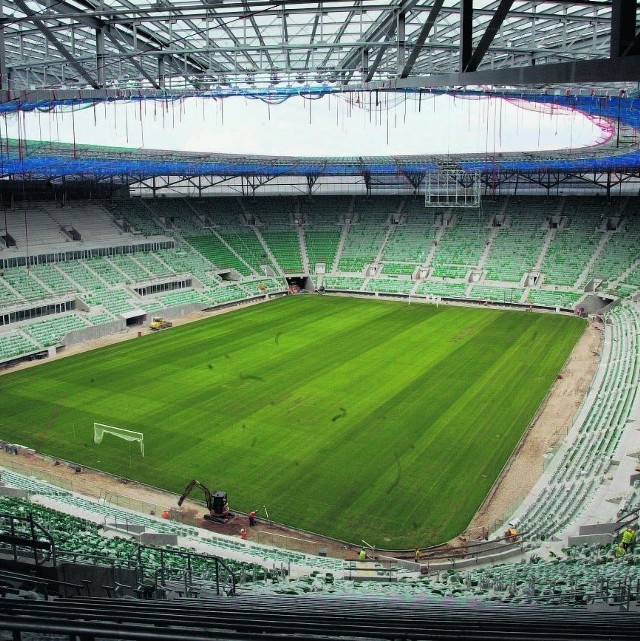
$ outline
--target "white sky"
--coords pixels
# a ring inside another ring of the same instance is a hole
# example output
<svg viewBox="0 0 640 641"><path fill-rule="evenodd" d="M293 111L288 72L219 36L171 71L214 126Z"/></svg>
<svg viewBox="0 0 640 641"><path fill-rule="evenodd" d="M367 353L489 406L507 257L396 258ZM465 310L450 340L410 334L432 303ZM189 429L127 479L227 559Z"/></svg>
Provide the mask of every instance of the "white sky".
<svg viewBox="0 0 640 641"><path fill-rule="evenodd" d="M102 104L72 112L68 110L31 113L8 117L7 130L10 136L41 140L72 142L83 144L239 154L287 156L360 156L438 154L471 152L486 153L584 147L606 138L607 134L596 122L575 111L523 104L525 108L496 97L422 96L421 104L417 95L379 95L380 107L375 107L375 95L344 93L311 100L296 96L278 105L269 105L259 100L235 97L220 100L192 98L167 103L151 101Z"/></svg>

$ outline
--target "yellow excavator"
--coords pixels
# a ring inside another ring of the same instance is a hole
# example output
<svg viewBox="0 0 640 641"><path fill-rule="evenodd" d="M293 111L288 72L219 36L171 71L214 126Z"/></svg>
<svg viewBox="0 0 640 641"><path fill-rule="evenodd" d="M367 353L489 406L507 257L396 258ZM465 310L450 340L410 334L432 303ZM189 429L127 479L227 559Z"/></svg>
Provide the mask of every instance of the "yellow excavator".
<svg viewBox="0 0 640 641"><path fill-rule="evenodd" d="M170 328L173 327L173 323L158 316L154 316L148 328L153 331Z"/></svg>

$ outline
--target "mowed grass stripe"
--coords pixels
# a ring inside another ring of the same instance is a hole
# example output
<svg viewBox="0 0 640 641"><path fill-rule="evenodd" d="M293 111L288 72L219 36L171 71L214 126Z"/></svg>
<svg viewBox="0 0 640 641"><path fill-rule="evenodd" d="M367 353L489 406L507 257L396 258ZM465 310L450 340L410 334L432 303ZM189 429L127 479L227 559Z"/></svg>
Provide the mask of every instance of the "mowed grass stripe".
<svg viewBox="0 0 640 641"><path fill-rule="evenodd" d="M228 490L233 507L245 510L266 505L272 518L355 542L364 538L378 546L407 547L438 542L458 534L469 522L521 435L586 324L570 317L454 307L412 306L396 302L311 296L282 299L115 346L0 377L3 413L0 423L1 437L34 446L49 453L177 491L195 476L212 488ZM127 444L107 436L101 446L93 446L91 426L95 420L145 432L146 460Z"/></svg>

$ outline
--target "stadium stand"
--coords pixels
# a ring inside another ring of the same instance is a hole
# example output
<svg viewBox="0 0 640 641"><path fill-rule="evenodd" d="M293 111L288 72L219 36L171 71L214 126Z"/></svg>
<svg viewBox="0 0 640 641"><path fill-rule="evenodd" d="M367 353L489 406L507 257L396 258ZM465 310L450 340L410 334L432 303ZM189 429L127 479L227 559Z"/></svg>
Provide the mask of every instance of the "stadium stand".
<svg viewBox="0 0 640 641"><path fill-rule="evenodd" d="M459 209L453 209L453 224L447 227L438 244L432 263L433 267L432 276L455 279L465 278L469 269L477 266L488 241L488 230L486 217L478 211L467 211Z"/></svg>
<svg viewBox="0 0 640 641"><path fill-rule="evenodd" d="M389 231L386 224L391 214L395 213L393 207L377 203L371 199L364 199L362 203L355 207L353 212L354 220L351 224L343 247L338 266L338 271L347 272L362 272L366 265L374 262Z"/></svg>
<svg viewBox="0 0 640 641"><path fill-rule="evenodd" d="M638 247L640 247L640 212L626 211L622 219L622 229L611 232L611 236L589 272L589 278L601 278L608 282L616 281L635 264L638 258Z"/></svg>
<svg viewBox="0 0 640 641"><path fill-rule="evenodd" d="M324 280L325 287L328 289L358 291L363 287L365 280L364 278L349 277L327 276Z"/></svg>
<svg viewBox="0 0 640 641"><path fill-rule="evenodd" d="M113 201L105 203L105 207L110 211L116 221L125 231L149 237L164 234L165 230L162 226L158 219L155 218L145 203L140 199L122 199L124 200Z"/></svg>
<svg viewBox="0 0 640 641"><path fill-rule="evenodd" d="M367 291L385 293L396 293L408 295L415 286L415 282L410 280L400 279L371 279L366 286Z"/></svg>
<svg viewBox="0 0 640 641"><path fill-rule="evenodd" d="M192 289L185 289L161 295L157 298L167 307L173 307L195 303L207 303L207 298L200 293Z"/></svg>
<svg viewBox="0 0 640 641"><path fill-rule="evenodd" d="M71 280L61 271L45 264L37 264L30 267L31 274L46 286L52 293L57 294L69 293L75 290L75 287Z"/></svg>
<svg viewBox="0 0 640 641"><path fill-rule="evenodd" d="M425 212L424 205L412 199L405 203L401 222L387 240L382 255L383 273L390 274L411 276L418 265L425 265L435 238L436 230L433 216Z"/></svg>
<svg viewBox="0 0 640 641"><path fill-rule="evenodd" d="M301 565L310 571L314 568L330 571L337 571L343 567L342 561L326 557L312 556L291 550L285 550L242 540L235 536L205 532L200 533L193 527L181 523L139 513L102 501L92 500L32 477L25 476L10 470L2 470L3 483L16 488L26 490L32 495L46 497L47 507L16 499L0 498L0 508L5 500L20 508L19 512L26 513L37 510L39 515L45 514L44 524L51 519L62 519L65 525L62 529L66 532L65 536L72 536L75 543L66 549L69 554L77 554L75 547L80 547L80 553L89 552L91 547L83 541L84 522L89 520L96 533L95 525L114 524L116 530L124 534L135 526L162 534L175 534L189 541L192 545L197 541L199 550L220 554L224 553L229 559L252 558L262 565L268 562L272 567L281 563ZM65 511L80 512L85 516L82 520L71 520ZM99 545L108 548L114 544L106 537L102 537ZM118 558L127 559L131 546Z"/></svg>
<svg viewBox="0 0 640 641"><path fill-rule="evenodd" d="M22 333L18 331L0 334L0 359L4 360L12 359L25 354L31 353L37 350L38 346L31 340Z"/></svg>
<svg viewBox="0 0 640 641"><path fill-rule="evenodd" d="M640 376L640 313L635 305L621 303L607 317L607 323L611 325L605 341L605 347L595 381L577 417L568 439L535 490L533 502L521 510L521 526L531 540L546 539L562 531L574 521L591 497L595 488L603 479L623 432L636 398Z"/></svg>
<svg viewBox="0 0 640 641"><path fill-rule="evenodd" d="M127 282L131 282L132 279L128 276L124 270L120 269L111 260L101 257L91 258L85 259L84 263L91 271L95 273L110 286L116 286Z"/></svg>
<svg viewBox="0 0 640 641"><path fill-rule="evenodd" d="M421 282L416 290L416 295L428 296L426 295L456 298L461 298L466 295L467 283L426 282Z"/></svg>
<svg viewBox="0 0 640 641"><path fill-rule="evenodd" d="M91 306L99 306L104 308L113 314L117 314L134 310L135 306L131 303L132 294L125 290L117 290L113 290L95 291L84 295L84 299L87 304Z"/></svg>
<svg viewBox="0 0 640 641"><path fill-rule="evenodd" d="M175 230L184 236L201 233L203 225L202 221L198 216L197 212L190 205L188 199L182 198L163 198L161 199L153 199L147 204L151 210L160 221L164 228L170 230Z"/></svg>
<svg viewBox="0 0 640 641"><path fill-rule="evenodd" d="M218 269L234 269L244 276L251 274L251 270L248 266L235 252L231 251L219 236L215 235L207 236L191 236L187 238L187 241L200 252L203 256L211 261Z"/></svg>
<svg viewBox="0 0 640 641"><path fill-rule="evenodd" d="M3 271L3 277L6 283L21 297L28 300L42 298L46 297L48 293L45 288L33 279L24 268L14 268Z"/></svg>
<svg viewBox="0 0 640 641"><path fill-rule="evenodd" d="M463 630L468 638L521 638L540 639L552 637L558 639L593 638L593 629L612 641L630 638L638 621L636 613L573 612L567 607L544 612L535 607L509 607L498 604L477 608L473 601L463 605L439 601L420 608L416 603L381 597L369 599L355 595L348 597L310 595L293 599L285 596L228 598L212 597L205 600L184 599L180 603L94 600L81 597L67 598L51 602L4 599L0 604L0 628L9 631L19 629L36 633L43 631L66 634L80 626L88 638L108 638L120 634L123 638L136 640L160 634L166 639L190 641L203 638L214 629L218 638L249 638L258 634L267 641L297 636L304 630L304 638L349 639L403 638L411 635L436 640L453 638Z"/></svg>
<svg viewBox="0 0 640 641"><path fill-rule="evenodd" d="M14 239L16 246L10 249L14 252L24 251L29 246L33 249L49 245L53 242L62 243L66 242L68 238L61 230L59 225L48 213L46 203L43 208L39 203L35 203L23 201L14 208L4 208L3 214L6 218L6 230Z"/></svg>
<svg viewBox="0 0 640 641"><path fill-rule="evenodd" d="M305 229L304 235L310 270L311 273L315 273L315 267L317 263L324 263L325 267L325 271L329 271L333 263L337 252L341 234L337 229L333 230L317 229L315 227L311 229Z"/></svg>
<svg viewBox="0 0 640 641"><path fill-rule="evenodd" d="M130 258L136 261L153 277L161 277L170 275L174 273L171 269L156 256L153 253L139 252Z"/></svg>
<svg viewBox="0 0 640 641"><path fill-rule="evenodd" d="M85 241L89 238L92 243L110 243L114 241L114 237L122 237L124 233L115 223L105 210L94 203L68 201L62 206L53 206L49 203L38 203L39 208L47 213L58 225L61 230L68 230L67 235L78 234L80 240Z"/></svg>
<svg viewBox="0 0 640 641"><path fill-rule="evenodd" d="M497 228L497 234L492 243L491 252L485 265L486 279L494 281L520 282L524 274L533 270L536 264L549 230L546 224L549 210L549 203L541 198L534 198L528 199L524 202L519 199L510 198L506 203L505 215L508 216L506 225Z"/></svg>
<svg viewBox="0 0 640 641"><path fill-rule="evenodd" d="M263 280L269 294L285 293L284 272L314 275L316 263L323 263L327 274L319 280L330 291L354 291L380 295L451 298L514 305L530 305L571 310L598 293L632 299L640 287L640 262L636 249L640 236L640 198L624 197L607 204L596 198L495 197L486 201L482 211L455 209L450 224L443 225L442 210L426 210L418 198L330 196L313 198L267 197L250 200L227 197L211 198L123 199L71 203L68 208L43 202L29 203L25 209L38 224L39 256L27 267L18 247L0 247L0 261L14 256L0 273L0 313L22 328L43 314L74 313L74 328L94 326L116 331L113 321L136 313L156 314L182 307L227 305L263 295L258 286ZM62 227L54 218L66 211L65 224L82 234L82 250L68 251L69 246L79 244L64 234L64 245L56 230ZM65 339L62 325L36 347L50 347ZM47 300L47 310L13 313L17 306L35 306ZM374 278L364 278L364 266L377 265ZM5 350L0 363L24 352ZM523 282L525 273L535 273L534 281ZM19 203L7 218L22 212ZM89 309L75 307L73 296ZM77 220L85 216L96 220L92 223Z"/></svg>
<svg viewBox="0 0 640 641"><path fill-rule="evenodd" d="M518 288L496 287L485 285L474 285L471 291L470 298L474 298L482 300L509 303L519 303L524 291Z"/></svg>
<svg viewBox="0 0 640 641"><path fill-rule="evenodd" d="M571 292L557 291L538 289L531 289L527 295L527 302L538 305L545 305L555 307L560 307L568 309L573 309L578 301L582 298L582 294Z"/></svg>
<svg viewBox="0 0 640 641"><path fill-rule="evenodd" d="M150 278L150 273L148 272L129 255L121 254L116 254L108 258L118 270L124 274L130 282L134 282L144 280Z"/></svg>
<svg viewBox="0 0 640 641"><path fill-rule="evenodd" d="M59 269L70 279L74 282L74 289L77 291L88 291L88 292L100 290L106 288L106 283L94 272L83 263L79 261L65 261L56 264L55 268Z"/></svg>
<svg viewBox="0 0 640 641"><path fill-rule="evenodd" d="M603 237L600 229L605 213L600 199L578 198L566 198L561 216L567 220L565 226L558 229L555 237L549 246L542 268L545 275L545 282L560 285L574 285L596 250Z"/></svg>
<svg viewBox="0 0 640 641"><path fill-rule="evenodd" d="M254 296L264 295L265 291L260 287L262 286L266 288L266 292L271 293L286 291L286 287L283 282L275 279L267 278L251 281L242 281L242 288Z"/></svg>
<svg viewBox="0 0 640 641"><path fill-rule="evenodd" d="M44 347L49 347L57 344L67 334L71 331L84 328L88 325L75 314L67 314L37 321L23 326L24 331Z"/></svg>
<svg viewBox="0 0 640 641"><path fill-rule="evenodd" d="M304 271L302 261L299 239L296 231L286 230L262 230L261 233L263 238L269 247L277 262L285 273L301 273Z"/></svg>

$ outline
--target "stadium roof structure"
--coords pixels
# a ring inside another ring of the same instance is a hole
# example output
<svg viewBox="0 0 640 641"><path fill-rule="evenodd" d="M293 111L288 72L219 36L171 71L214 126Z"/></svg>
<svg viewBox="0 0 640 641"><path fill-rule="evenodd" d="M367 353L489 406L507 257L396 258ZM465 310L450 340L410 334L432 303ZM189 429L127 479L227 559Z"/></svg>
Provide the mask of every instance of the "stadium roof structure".
<svg viewBox="0 0 640 641"><path fill-rule="evenodd" d="M425 173L446 166L482 172L484 184L492 188L521 178L549 189L562 184L593 185L606 190L638 178L640 159L638 150L640 55L637 0L583 0L579 2L523 0L249 0L0 0L0 113L91 105L99 101L140 100L176 101L187 96L220 99L238 94L276 103L296 95L317 98L329 93L357 92L480 93L579 110L610 124L613 134L606 144L596 147L547 153L448 156L351 158L275 158L130 150L1 140L0 178L22 180L79 181L143 184L165 176L164 185L188 182L199 191L214 184L240 178L242 190L250 193L286 177L300 177L310 192L325 177L357 177L369 191L376 187L418 191Z"/></svg>
<svg viewBox="0 0 640 641"><path fill-rule="evenodd" d="M235 180L234 191L250 195L269 187L295 186L296 190L314 193L321 184L360 184L369 193L422 193L426 174L446 169L469 173L478 172L486 193L530 184L541 190L595 188L597 192L609 195L617 187L638 190L640 183L640 150L637 145L640 128L640 98L624 96L603 97L595 95L513 94L503 92L499 95L506 100L524 101L534 108L576 110L594 119L600 127L607 130L604 142L595 146L546 152L490 153L408 156L333 157L279 157L221 154L95 146L0 138L0 179L22 181L46 181L54 185L74 181L120 185L141 185L154 193L162 189L182 187L200 193L226 183L228 188ZM46 109L43 102L22 103L22 109ZM57 101L62 104L77 104L77 100Z"/></svg>
<svg viewBox="0 0 640 641"><path fill-rule="evenodd" d="M638 19L637 0L593 0L544 2L537 0L274 0L9 0L0 4L0 101L39 99L63 98L111 96L119 90L135 90L141 95L186 94L235 88L248 93L258 88L305 87L329 85L342 88L416 88L470 86L531 87L578 85L629 91L635 90L640 76L640 37L635 34Z"/></svg>

